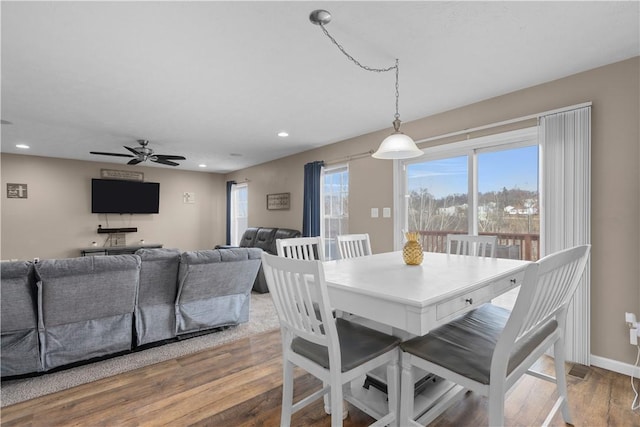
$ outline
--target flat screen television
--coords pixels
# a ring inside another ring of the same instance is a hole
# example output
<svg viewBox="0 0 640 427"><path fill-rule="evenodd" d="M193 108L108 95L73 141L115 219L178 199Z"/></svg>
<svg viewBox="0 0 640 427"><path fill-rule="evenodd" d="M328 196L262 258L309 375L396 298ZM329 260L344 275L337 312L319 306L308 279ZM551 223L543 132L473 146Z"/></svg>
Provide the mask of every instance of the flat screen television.
<svg viewBox="0 0 640 427"><path fill-rule="evenodd" d="M118 180L114 180L92 179L91 208L92 213L104 213L155 214L159 213L159 183Z"/></svg>

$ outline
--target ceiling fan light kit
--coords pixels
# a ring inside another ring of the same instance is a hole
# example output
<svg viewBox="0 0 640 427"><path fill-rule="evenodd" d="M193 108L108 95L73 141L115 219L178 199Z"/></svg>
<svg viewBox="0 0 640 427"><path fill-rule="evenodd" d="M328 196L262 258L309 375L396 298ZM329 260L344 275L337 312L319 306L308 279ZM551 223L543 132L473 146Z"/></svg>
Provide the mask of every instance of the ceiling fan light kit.
<svg viewBox="0 0 640 427"><path fill-rule="evenodd" d="M367 71L378 72L385 72L395 70L395 94L396 100L394 120L393 122L394 132L382 141L377 151L372 154L372 157L379 159L403 159L421 156L423 153L416 145L412 138L400 131L399 98L399 61L397 58L394 66L386 68L374 68L363 65L346 52L342 46L329 34L325 27L331 20L331 14L325 10L319 9L311 12L309 18L312 23L321 27L322 31L347 58L359 67Z"/></svg>
<svg viewBox="0 0 640 427"><path fill-rule="evenodd" d="M186 160L185 156L175 155L168 155L154 154L154 151L148 147L149 141L141 139L136 141L141 145L137 148L133 148L125 146L123 147L128 150L133 154L110 153L106 152L97 152L91 151L90 154L133 158L126 164L135 165L148 160L157 163L172 166L179 166L179 163L174 162L173 160Z"/></svg>

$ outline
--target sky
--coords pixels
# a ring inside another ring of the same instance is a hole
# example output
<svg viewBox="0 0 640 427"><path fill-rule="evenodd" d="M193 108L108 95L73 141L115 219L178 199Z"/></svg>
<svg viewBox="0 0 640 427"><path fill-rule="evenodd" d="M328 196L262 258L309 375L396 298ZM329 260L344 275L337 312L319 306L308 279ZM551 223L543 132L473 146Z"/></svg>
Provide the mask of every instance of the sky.
<svg viewBox="0 0 640 427"><path fill-rule="evenodd" d="M530 146L521 148L492 152L486 152L478 155L478 184L480 193L501 190L504 186L508 189L517 188L525 190L537 191L538 185L538 146ZM449 194L466 194L468 186L467 156L461 156L447 159L412 164L407 167L407 172L409 191L425 187L438 199Z"/></svg>

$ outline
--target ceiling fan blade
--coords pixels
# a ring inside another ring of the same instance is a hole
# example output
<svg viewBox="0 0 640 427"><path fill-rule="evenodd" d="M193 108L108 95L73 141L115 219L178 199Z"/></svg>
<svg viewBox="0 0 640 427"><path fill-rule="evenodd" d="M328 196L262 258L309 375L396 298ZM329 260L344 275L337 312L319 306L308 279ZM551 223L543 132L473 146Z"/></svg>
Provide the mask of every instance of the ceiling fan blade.
<svg viewBox="0 0 640 427"><path fill-rule="evenodd" d="M179 166L179 164L171 161L159 158L155 158L157 159L151 159L152 162L173 166Z"/></svg>
<svg viewBox="0 0 640 427"><path fill-rule="evenodd" d="M142 160L135 158L126 163L128 164L131 165L134 165L142 162Z"/></svg>
<svg viewBox="0 0 640 427"><path fill-rule="evenodd" d="M183 156L175 155L167 155L155 154L153 155L159 159L170 160L185 160L187 159Z"/></svg>
<svg viewBox="0 0 640 427"><path fill-rule="evenodd" d="M129 154L112 153L104 152L97 152L91 151L90 154L103 155L111 156L126 157L135 157Z"/></svg>
<svg viewBox="0 0 640 427"><path fill-rule="evenodd" d="M124 146L122 146L126 149L132 152L133 154L137 155L140 153L135 149L130 147Z"/></svg>

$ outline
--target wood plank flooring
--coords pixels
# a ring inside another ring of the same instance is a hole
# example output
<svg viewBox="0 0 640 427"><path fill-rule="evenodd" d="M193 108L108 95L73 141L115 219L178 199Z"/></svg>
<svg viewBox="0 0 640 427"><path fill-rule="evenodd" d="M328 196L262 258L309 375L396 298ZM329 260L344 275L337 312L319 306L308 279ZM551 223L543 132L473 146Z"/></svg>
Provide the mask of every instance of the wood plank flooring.
<svg viewBox="0 0 640 427"><path fill-rule="evenodd" d="M208 350L142 368L98 381L3 408L0 414L2 426L219 426L224 427L247 426L279 426L281 393L281 347L279 330L247 338ZM570 405L576 426L640 426L640 415L630 410L632 396L629 377L597 368L591 368L584 379L568 376ZM509 426L532 426L541 424L556 398L553 384L527 376L512 389L506 398L505 424ZM486 399L470 393L433 422L432 426L477 426L487 424ZM330 418L324 412L322 402L318 401L293 416L292 426L330 426ZM320 384L316 379L302 371L296 371L295 394L299 397L319 388ZM374 420L350 406L348 418L343 422L346 427L366 426ZM543 359L540 363L542 371L553 372L551 359ZM555 426L565 425L558 413L551 424Z"/></svg>

